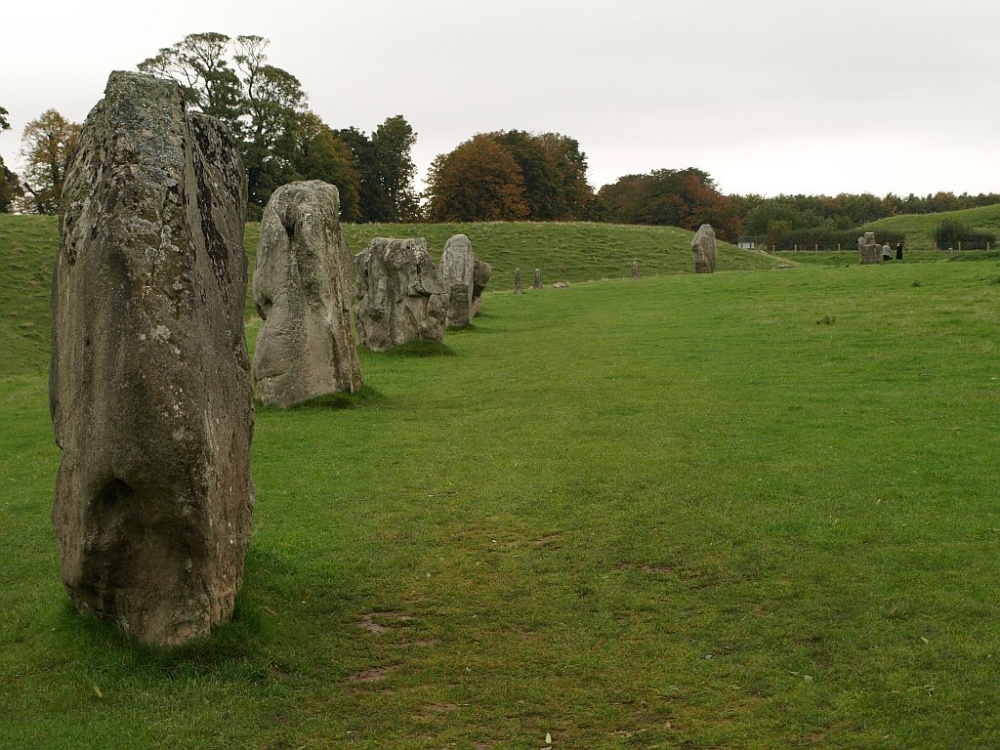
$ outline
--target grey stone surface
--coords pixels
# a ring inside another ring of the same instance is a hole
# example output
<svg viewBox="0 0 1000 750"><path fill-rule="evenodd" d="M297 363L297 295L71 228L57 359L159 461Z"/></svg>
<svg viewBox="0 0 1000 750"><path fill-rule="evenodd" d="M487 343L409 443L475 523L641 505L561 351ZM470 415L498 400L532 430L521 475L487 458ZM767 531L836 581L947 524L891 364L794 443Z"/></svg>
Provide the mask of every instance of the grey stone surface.
<svg viewBox="0 0 1000 750"><path fill-rule="evenodd" d="M715 233L710 224L702 224L692 239L691 245L696 273L711 273L715 272L717 251Z"/></svg>
<svg viewBox="0 0 1000 750"><path fill-rule="evenodd" d="M523 290L522 283L522 279L521 272L520 268L516 268L514 276L514 294L521 294Z"/></svg>
<svg viewBox="0 0 1000 750"><path fill-rule="evenodd" d="M492 268L491 264L477 259L474 264L473 285L472 312L473 317L480 314L482 305L482 295L492 275Z"/></svg>
<svg viewBox="0 0 1000 750"><path fill-rule="evenodd" d="M273 193L263 213L256 268L253 277L253 297L262 321L254 348L254 377L256 393L262 403L284 408L315 397L343 392L356 393L362 386L362 375L351 323L351 308L355 291L353 261L343 237L339 219L339 194L335 186L321 181L287 183Z"/></svg>
<svg viewBox="0 0 1000 750"><path fill-rule="evenodd" d="M448 299L440 275L428 251L424 238L408 239L374 238L364 251L354 256L356 290L355 321L359 344L375 351L386 351L412 341L443 342Z"/></svg>
<svg viewBox="0 0 1000 750"><path fill-rule="evenodd" d="M229 619L243 578L244 554L251 535L254 489L250 469L254 417L249 364L243 324L247 261L243 245L246 194L244 170L233 137L213 118L185 113L177 84L119 71L110 76L104 98L89 114L67 172L52 295L53 339L50 378L50 403L56 441L62 451L52 515L59 550L61 579L78 611L113 623L129 636L146 643L170 646L210 634L212 627Z"/></svg>
<svg viewBox="0 0 1000 750"><path fill-rule="evenodd" d="M441 257L441 276L448 298L446 318L446 326L453 328L463 328L469 324L473 316L472 310L474 282L475 258L471 243L466 235L460 234L453 236L447 241Z"/></svg>
<svg viewBox="0 0 1000 750"><path fill-rule="evenodd" d="M876 243L874 232L867 232L858 239L860 259L861 264L878 264L881 259L881 247Z"/></svg>
<svg viewBox="0 0 1000 750"><path fill-rule="evenodd" d="M539 290L543 288L541 273L540 269L536 268L534 271L533 286L534 289Z"/></svg>

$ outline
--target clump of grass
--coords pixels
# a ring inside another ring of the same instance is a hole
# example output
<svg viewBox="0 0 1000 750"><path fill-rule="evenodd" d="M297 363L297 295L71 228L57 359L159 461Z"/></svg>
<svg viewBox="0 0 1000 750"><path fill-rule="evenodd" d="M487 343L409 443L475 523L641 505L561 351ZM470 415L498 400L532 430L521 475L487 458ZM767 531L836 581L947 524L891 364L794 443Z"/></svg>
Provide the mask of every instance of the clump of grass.
<svg viewBox="0 0 1000 750"><path fill-rule="evenodd" d="M816 321L816 325L833 325L836 321L836 316L826 314L821 318Z"/></svg>
<svg viewBox="0 0 1000 750"><path fill-rule="evenodd" d="M911 284L912 287L917 288L921 287L923 283L919 280L914 280Z"/></svg>

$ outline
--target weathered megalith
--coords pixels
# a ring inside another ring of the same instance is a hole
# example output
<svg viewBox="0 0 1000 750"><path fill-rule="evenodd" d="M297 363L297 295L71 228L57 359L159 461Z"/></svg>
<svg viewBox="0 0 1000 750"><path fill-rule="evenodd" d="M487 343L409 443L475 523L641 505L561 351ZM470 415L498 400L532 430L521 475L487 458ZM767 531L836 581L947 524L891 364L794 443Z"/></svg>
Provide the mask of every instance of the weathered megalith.
<svg viewBox="0 0 1000 750"><path fill-rule="evenodd" d="M476 259L474 265L473 283L472 316L474 317L480 313L482 304L481 297L492 275L492 267L490 263Z"/></svg>
<svg viewBox="0 0 1000 750"><path fill-rule="evenodd" d="M336 187L320 180L285 184L273 193L263 213L252 294L262 322L255 344L253 368L256 393L262 403L284 408L318 396L344 392L355 393L362 387L362 374L351 326L351 308L355 291L353 260L344 241L339 220L339 194Z"/></svg>
<svg viewBox="0 0 1000 750"><path fill-rule="evenodd" d="M243 324L247 263L243 242L247 182L236 143L227 128L213 118L186 112L176 83L117 71L109 77L104 99L89 113L67 171L52 294L53 319L50 402L56 441L62 451L52 516L59 548L61 578L78 611L111 622L140 642L170 646L209 634L213 626L229 619L243 578L244 554L251 535L254 489L250 468L254 416L249 362Z"/></svg>
<svg viewBox="0 0 1000 750"><path fill-rule="evenodd" d="M540 268L536 268L534 271L533 286L534 289L539 290L543 288Z"/></svg>
<svg viewBox="0 0 1000 750"><path fill-rule="evenodd" d="M860 259L860 264L878 264L881 259L881 247L876 243L874 232L865 232L858 240Z"/></svg>
<svg viewBox="0 0 1000 750"><path fill-rule="evenodd" d="M453 236L447 241L441 257L441 275L448 300L446 316L446 327L463 328L469 324L473 316L472 308L474 283L475 259L471 243L466 235L460 234Z"/></svg>
<svg viewBox="0 0 1000 750"><path fill-rule="evenodd" d="M717 252L715 234L710 224L702 224L692 239L691 245L696 273L714 273L716 266L716 260Z"/></svg>
<svg viewBox="0 0 1000 750"><path fill-rule="evenodd" d="M522 294L522 281L521 272L520 268L516 268L514 276L514 294Z"/></svg>
<svg viewBox="0 0 1000 750"><path fill-rule="evenodd" d="M429 253L424 238L402 239L374 238L364 251L354 256L356 290L355 320L359 343L374 351L387 351L399 345L413 341L442 342L444 338L447 298L440 274Z"/></svg>
<svg viewBox="0 0 1000 750"><path fill-rule="evenodd" d="M639 262L636 260L631 263L631 280L638 280L640 275L639 270Z"/></svg>

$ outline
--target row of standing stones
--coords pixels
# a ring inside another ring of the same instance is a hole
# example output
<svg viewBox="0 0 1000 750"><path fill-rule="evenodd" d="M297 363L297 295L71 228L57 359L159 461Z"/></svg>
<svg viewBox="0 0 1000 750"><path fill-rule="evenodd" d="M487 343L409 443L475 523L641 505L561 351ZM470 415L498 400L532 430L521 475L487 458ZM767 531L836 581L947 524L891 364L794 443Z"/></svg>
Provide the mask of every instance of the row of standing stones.
<svg viewBox="0 0 1000 750"><path fill-rule="evenodd" d="M244 557L251 536L255 489L251 473L251 445L255 423L254 390L262 403L285 407L323 394L359 391L363 381L350 319L353 308L360 344L380 352L411 340L443 341L445 327L466 327L477 312L492 268L474 257L469 239L461 234L448 240L439 274L422 239L377 239L352 259L339 226L339 197L335 186L316 181L290 184L275 191L265 210L252 292L262 318L251 369L243 319L248 263L243 244L246 197L245 171L229 129L211 117L187 112L177 84L137 74L113 72L102 99L88 115L67 171L52 294L53 335L49 401L56 442L61 451L52 517L59 550L61 578L74 606L82 613L114 624L130 638L153 645L172 646L205 636L231 618L244 575Z"/></svg>
<svg viewBox="0 0 1000 750"><path fill-rule="evenodd" d="M351 322L352 311L359 345L381 352L410 341L442 342L446 327L463 328L479 312L491 265L476 259L467 236L457 234L446 243L438 271L423 239L376 239L352 259L339 226L339 197L335 186L316 181L293 183L275 191L264 212L252 293L262 319L251 369L243 320L248 264L243 244L246 197L245 171L229 129L211 117L187 112L177 84L137 74L113 72L102 99L88 115L67 172L52 295L53 330L49 404L57 444L61 450L52 517L60 555L60 575L71 600L80 612L112 623L134 640L167 647L208 636L213 628L231 618L244 573L244 557L251 536L255 489L251 473L251 445L255 423L254 392L263 404L285 407L326 394L359 391L362 378ZM696 272L712 272L715 266L715 233L705 224L692 242Z"/></svg>

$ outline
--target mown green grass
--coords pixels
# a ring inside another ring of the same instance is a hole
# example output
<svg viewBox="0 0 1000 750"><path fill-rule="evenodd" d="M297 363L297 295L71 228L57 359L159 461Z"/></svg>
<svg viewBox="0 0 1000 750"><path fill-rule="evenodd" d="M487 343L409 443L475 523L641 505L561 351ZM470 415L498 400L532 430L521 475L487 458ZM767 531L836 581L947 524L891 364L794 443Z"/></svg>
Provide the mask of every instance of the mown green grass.
<svg viewBox="0 0 1000 750"><path fill-rule="evenodd" d="M989 206L937 214L915 215L905 215L887 218L865 226L862 231L884 231L905 234L908 248L919 251L930 251L939 250L935 246L933 234L944 218L957 220L970 229L984 231L1000 236L1000 205ZM938 251L947 251L946 247Z"/></svg>
<svg viewBox="0 0 1000 750"><path fill-rule="evenodd" d="M433 256L437 261L449 237L462 232L469 236L477 256L493 264L492 290L512 289L514 269L520 266L525 287L530 287L535 267L542 271L543 283L629 277L632 260L639 260L643 276L693 272L690 244L693 233L672 227L642 227L578 223L545 223L535 224L489 223L482 224L344 225L344 235L352 255L362 251L373 238L383 236L400 238L424 237ZM50 330L49 292L53 262L58 245L58 222L55 216L15 216L0 214L0 294L12 302L5 307L0 328L0 348L12 355L0 362L0 376L12 373L14 364L44 362L47 358ZM744 270L775 267L780 261L764 254L743 251L721 242L718 263L719 270ZM253 272L261 225L251 222L246 229L244 242ZM245 307L248 320L256 314L249 288Z"/></svg>
<svg viewBox="0 0 1000 750"><path fill-rule="evenodd" d="M996 502L1000 406L1000 264L989 259L976 263L893 264L614 280L522 295L491 293L471 330L447 335L448 356L362 355L366 396L292 411L260 410L255 438L256 528L236 621L208 642L169 653L137 647L73 614L62 591L48 513L58 455L51 442L43 374L0 379L0 439L4 565L0 567L0 747L542 748L549 733L554 748L990 748L1000 745L998 599L1000 512Z"/></svg>

